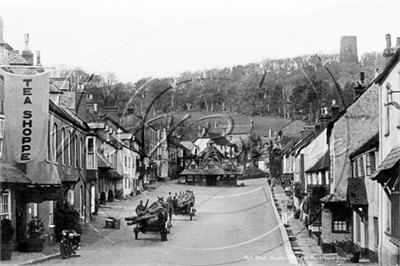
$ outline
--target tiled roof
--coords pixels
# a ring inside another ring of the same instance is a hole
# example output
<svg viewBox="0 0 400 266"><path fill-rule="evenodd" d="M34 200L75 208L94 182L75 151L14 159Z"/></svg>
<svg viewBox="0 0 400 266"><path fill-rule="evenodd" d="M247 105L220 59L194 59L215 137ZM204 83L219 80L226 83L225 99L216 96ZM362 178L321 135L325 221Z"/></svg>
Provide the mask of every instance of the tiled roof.
<svg viewBox="0 0 400 266"><path fill-rule="evenodd" d="M351 153L349 157L352 158L369 150L375 147L379 144L379 130L376 134L367 141L364 143L353 152Z"/></svg>
<svg viewBox="0 0 400 266"><path fill-rule="evenodd" d="M330 157L329 155L329 151L327 151L316 163L316 164L311 167L307 170L304 172L308 173L317 172L323 170L329 169L329 161Z"/></svg>
<svg viewBox="0 0 400 266"><path fill-rule="evenodd" d="M342 196L334 194L330 194L320 199L321 202L326 202L324 203L333 202L345 202L346 200L346 198Z"/></svg>
<svg viewBox="0 0 400 266"><path fill-rule="evenodd" d="M101 154L98 153L97 155L98 159L98 168L107 168L111 169L114 168L110 162Z"/></svg>
<svg viewBox="0 0 400 266"><path fill-rule="evenodd" d="M19 53L10 53L9 59L10 61L10 65L30 65L30 63L23 58Z"/></svg>
<svg viewBox="0 0 400 266"><path fill-rule="evenodd" d="M373 174L372 173L371 179L375 180L380 178L379 177L381 172L391 169L400 159L400 146L392 149Z"/></svg>
<svg viewBox="0 0 400 266"><path fill-rule="evenodd" d="M14 165L9 163L1 162L0 178L0 182L3 183L26 183L28 184L33 182L19 169Z"/></svg>
<svg viewBox="0 0 400 266"><path fill-rule="evenodd" d="M179 174L182 175L238 175L242 173L239 171L227 171L223 169L219 168L215 168L217 169L186 169Z"/></svg>
<svg viewBox="0 0 400 266"><path fill-rule="evenodd" d="M365 182L363 178L349 178L348 181L347 194L347 198L350 204L355 206L360 205L368 205L367 194L366 188L365 186Z"/></svg>
<svg viewBox="0 0 400 266"><path fill-rule="evenodd" d="M120 174L115 170L111 170L107 171L109 172L111 178L118 179L123 179L123 176Z"/></svg>
<svg viewBox="0 0 400 266"><path fill-rule="evenodd" d="M301 133L305 126L306 126L306 122L305 122L302 120L294 120L289 124L282 128L279 133L281 134L284 139L287 136L292 137L296 137L301 136Z"/></svg>

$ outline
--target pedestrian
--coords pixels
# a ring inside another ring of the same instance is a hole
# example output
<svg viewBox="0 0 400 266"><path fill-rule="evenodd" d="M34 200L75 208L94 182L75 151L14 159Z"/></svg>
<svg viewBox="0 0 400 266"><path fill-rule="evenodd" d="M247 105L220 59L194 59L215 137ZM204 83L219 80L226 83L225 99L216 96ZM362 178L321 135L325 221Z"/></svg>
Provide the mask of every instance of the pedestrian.
<svg viewBox="0 0 400 266"><path fill-rule="evenodd" d="M143 212L145 209L145 208L143 204L143 200L140 200L140 202L136 209L135 210L138 215L139 212Z"/></svg>
<svg viewBox="0 0 400 266"><path fill-rule="evenodd" d="M172 200L172 195L170 191L166 199L168 202L168 200Z"/></svg>

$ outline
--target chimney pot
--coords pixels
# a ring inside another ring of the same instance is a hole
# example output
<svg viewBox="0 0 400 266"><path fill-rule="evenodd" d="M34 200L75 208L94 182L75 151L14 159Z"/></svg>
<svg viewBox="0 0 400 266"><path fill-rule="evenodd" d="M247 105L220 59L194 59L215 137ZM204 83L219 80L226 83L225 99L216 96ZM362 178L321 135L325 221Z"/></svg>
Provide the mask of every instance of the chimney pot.
<svg viewBox="0 0 400 266"><path fill-rule="evenodd" d="M391 35L390 34L386 34L386 48L391 48Z"/></svg>
<svg viewBox="0 0 400 266"><path fill-rule="evenodd" d="M360 72L360 78L361 84L364 84L365 76L365 72Z"/></svg>

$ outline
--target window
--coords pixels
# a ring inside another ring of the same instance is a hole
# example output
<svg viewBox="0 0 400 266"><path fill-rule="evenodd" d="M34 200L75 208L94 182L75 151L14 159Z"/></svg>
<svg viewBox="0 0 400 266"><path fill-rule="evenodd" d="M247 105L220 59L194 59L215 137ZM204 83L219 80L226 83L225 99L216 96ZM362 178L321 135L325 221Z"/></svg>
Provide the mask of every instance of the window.
<svg viewBox="0 0 400 266"><path fill-rule="evenodd" d="M47 155L46 160L49 161L50 161L51 157L51 134L50 130L51 132L50 119L48 122L48 128L47 135L48 133L47 146Z"/></svg>
<svg viewBox="0 0 400 266"><path fill-rule="evenodd" d="M334 164L333 156L334 155L330 156L330 163L329 178L329 183L333 182L333 178Z"/></svg>
<svg viewBox="0 0 400 266"><path fill-rule="evenodd" d="M377 249L378 249L379 241L379 226L378 219L377 217L373 217L374 235L374 248Z"/></svg>
<svg viewBox="0 0 400 266"><path fill-rule="evenodd" d="M72 136L70 131L68 134L68 140L67 138L68 145L67 150L68 154L67 159L68 157L68 166L71 166L72 164Z"/></svg>
<svg viewBox="0 0 400 266"><path fill-rule="evenodd" d="M89 137L87 140L87 167L89 168L93 168L95 167L94 162L94 145L95 147L94 139L93 137Z"/></svg>
<svg viewBox="0 0 400 266"><path fill-rule="evenodd" d="M196 165L192 164L194 165L191 165L191 169L196 169Z"/></svg>
<svg viewBox="0 0 400 266"><path fill-rule="evenodd" d="M386 106L385 123L385 136L388 136L390 133L390 105ZM386 100L387 104L388 102L392 101L391 86L391 85L389 82L386 86Z"/></svg>
<svg viewBox="0 0 400 266"><path fill-rule="evenodd" d="M396 186L391 195L391 237L394 239L400 244L400 221L399 223L400 217L400 181L399 183L400 177L398 177Z"/></svg>
<svg viewBox="0 0 400 266"><path fill-rule="evenodd" d="M52 137L52 149L53 147L52 151L53 155L52 158L55 163L57 162L57 145L58 141L57 137L57 133L58 127L57 129L57 124L54 124L53 128Z"/></svg>
<svg viewBox="0 0 400 266"><path fill-rule="evenodd" d="M335 212L332 212L332 232L335 233L347 233L348 231L348 222L346 218L347 214L347 212L345 211L336 210Z"/></svg>
<svg viewBox="0 0 400 266"><path fill-rule="evenodd" d="M357 160L354 160L352 164L353 176L352 174L353 178L356 178L358 176L357 169Z"/></svg>
<svg viewBox="0 0 400 266"><path fill-rule="evenodd" d="M359 177L360 178L365 176L364 171L363 157L361 157L357 159L357 177Z"/></svg>
<svg viewBox="0 0 400 266"><path fill-rule="evenodd" d="M207 168L208 166L208 169L215 169L215 165L213 164L208 164Z"/></svg>
<svg viewBox="0 0 400 266"><path fill-rule="evenodd" d="M10 192L9 190L5 190L5 191L1 193L0 204L0 220L5 219L11 219L11 201Z"/></svg>
<svg viewBox="0 0 400 266"><path fill-rule="evenodd" d="M4 139L3 135L4 129L4 121L2 120L0 120L0 159L2 156L3 142L4 140L2 139Z"/></svg>
<svg viewBox="0 0 400 266"><path fill-rule="evenodd" d="M74 164L77 169L78 165L78 157L79 155L77 151L78 151L78 138L76 134L74 137Z"/></svg>
<svg viewBox="0 0 400 266"><path fill-rule="evenodd" d="M375 167L375 156L374 152L371 152L367 154L366 161L366 170L367 176L369 176L376 170Z"/></svg>
<svg viewBox="0 0 400 266"><path fill-rule="evenodd" d="M358 243L362 242L361 241L361 220L359 214L355 213L354 216L355 214L355 241Z"/></svg>
<svg viewBox="0 0 400 266"><path fill-rule="evenodd" d="M83 162L84 148L83 139L81 136L80 140L80 144L79 159L79 167L82 168L83 166Z"/></svg>
<svg viewBox="0 0 400 266"><path fill-rule="evenodd" d="M127 156L124 156L125 168L127 168Z"/></svg>
<svg viewBox="0 0 400 266"><path fill-rule="evenodd" d="M54 223L54 203L53 201L49 201L49 225L53 225Z"/></svg>
<svg viewBox="0 0 400 266"><path fill-rule="evenodd" d="M66 158L65 157L66 153L65 151L66 147L65 134L65 130L66 129L62 128L61 135L61 155L62 165L65 165Z"/></svg>

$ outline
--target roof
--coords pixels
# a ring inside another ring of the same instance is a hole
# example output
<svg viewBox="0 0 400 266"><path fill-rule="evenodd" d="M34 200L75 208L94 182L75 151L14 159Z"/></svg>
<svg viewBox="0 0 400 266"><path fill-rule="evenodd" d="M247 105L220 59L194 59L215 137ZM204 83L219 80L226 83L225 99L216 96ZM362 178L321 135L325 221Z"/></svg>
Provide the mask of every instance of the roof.
<svg viewBox="0 0 400 266"><path fill-rule="evenodd" d="M192 142L190 141L181 141L183 142L179 143L188 149L191 150L197 146Z"/></svg>
<svg viewBox="0 0 400 266"><path fill-rule="evenodd" d="M0 178L0 182L3 183L24 183L29 184L33 182L26 176L26 174L21 171L16 165L8 163L2 162L1 163Z"/></svg>
<svg viewBox="0 0 400 266"><path fill-rule="evenodd" d="M105 127L105 123L88 123L89 127L92 129L104 129Z"/></svg>
<svg viewBox="0 0 400 266"><path fill-rule="evenodd" d="M226 130L226 135L243 134L250 134L253 128L253 125L250 123L251 124L239 125L232 124L229 128L228 124ZM220 127L213 128L213 132L217 134L223 134L224 128L223 126L218 126Z"/></svg>
<svg viewBox="0 0 400 266"><path fill-rule="evenodd" d="M389 62L388 62L383 71L375 80L375 83L377 83L381 85L383 82L387 77L398 62L400 59L400 49L397 49L397 51L393 56Z"/></svg>
<svg viewBox="0 0 400 266"><path fill-rule="evenodd" d="M67 107L60 107L60 109L61 109L66 113L78 124L82 127L88 130L90 129L86 122L80 118L80 117L76 115L76 113L71 110Z"/></svg>
<svg viewBox="0 0 400 266"><path fill-rule="evenodd" d="M371 149L375 147L379 144L379 132L376 133L376 134L359 147L353 152L349 155L350 159L351 159Z"/></svg>
<svg viewBox="0 0 400 266"><path fill-rule="evenodd" d="M18 52L19 51L12 51L15 53L10 53L9 58L10 65L32 65L22 57Z"/></svg>
<svg viewBox="0 0 400 266"><path fill-rule="evenodd" d="M346 200L346 198L342 196L334 194L328 194L328 195L320 199L321 202L326 202L324 203L333 202L345 202Z"/></svg>
<svg viewBox="0 0 400 266"><path fill-rule="evenodd" d="M105 168L110 169L114 168L112 164L100 153L97 153L98 163L98 168Z"/></svg>
<svg viewBox="0 0 400 266"><path fill-rule="evenodd" d="M122 140L130 139L134 136L133 135L132 133L122 133L118 134L115 134L115 137Z"/></svg>
<svg viewBox="0 0 400 266"><path fill-rule="evenodd" d="M120 174L115 170L111 170L107 171L109 172L111 178L116 179L123 179L123 176Z"/></svg>
<svg viewBox="0 0 400 266"><path fill-rule="evenodd" d="M364 179L362 178L349 178L348 181L347 194L347 198L350 204L355 206L360 205L368 205L367 193Z"/></svg>
<svg viewBox="0 0 400 266"><path fill-rule="evenodd" d="M195 141L199 139L212 139L213 141L216 145L226 146L230 146L234 145L223 136L220 134L211 132L207 132L204 136L200 137L198 137Z"/></svg>
<svg viewBox="0 0 400 266"><path fill-rule="evenodd" d="M329 151L327 151L314 165L304 172L309 173L310 173L319 171L329 169L330 163L330 158Z"/></svg>
<svg viewBox="0 0 400 266"><path fill-rule="evenodd" d="M108 114L106 114L100 118L99 121L102 121L107 120L113 123L118 129L122 129L123 132L127 132L127 130L119 123L110 115Z"/></svg>
<svg viewBox="0 0 400 266"><path fill-rule="evenodd" d="M295 120L290 123L282 128L280 130L278 134L284 136L282 137L288 136L295 137L303 135L301 133L305 126L306 126L306 122L305 122L302 120Z"/></svg>
<svg viewBox="0 0 400 266"><path fill-rule="evenodd" d="M382 172L389 170L400 160L400 146L392 149L389 153L376 170L371 176L372 181L373 180L376 180L380 178Z"/></svg>
<svg viewBox="0 0 400 266"><path fill-rule="evenodd" d="M223 169L219 168L214 168L216 169L186 169L179 174L182 175L238 175L243 173L240 171L227 171Z"/></svg>

